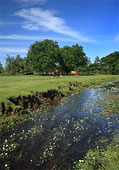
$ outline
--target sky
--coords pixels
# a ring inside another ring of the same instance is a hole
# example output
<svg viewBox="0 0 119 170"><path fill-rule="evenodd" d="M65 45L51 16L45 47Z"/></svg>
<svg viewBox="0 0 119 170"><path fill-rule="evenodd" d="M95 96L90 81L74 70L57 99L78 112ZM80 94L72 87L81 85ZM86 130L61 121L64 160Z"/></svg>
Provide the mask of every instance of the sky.
<svg viewBox="0 0 119 170"><path fill-rule="evenodd" d="M70 46L77 44L83 46L86 56L90 58L92 63L97 55L100 58L104 57L111 53L115 51L119 51L119 0L0 0L0 62L5 66L5 58L8 56L6 55L15 56L20 53L21 57L27 57L27 52L31 44L32 44L36 41L42 41L45 39L51 39L58 42L60 48L61 48L67 45Z"/></svg>

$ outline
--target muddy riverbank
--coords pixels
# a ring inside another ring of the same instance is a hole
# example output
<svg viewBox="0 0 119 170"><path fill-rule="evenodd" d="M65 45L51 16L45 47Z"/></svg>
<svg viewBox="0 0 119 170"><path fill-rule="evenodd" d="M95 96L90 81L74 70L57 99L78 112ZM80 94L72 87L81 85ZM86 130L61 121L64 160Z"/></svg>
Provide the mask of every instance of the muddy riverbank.
<svg viewBox="0 0 119 170"><path fill-rule="evenodd" d="M13 107L8 105L4 102L1 103L1 109L2 115L11 116L9 115L22 114L28 114L28 113L38 109L42 106L52 105L53 104L57 104L61 98L63 98L65 96L69 96L73 90L80 86L80 83L78 82L69 82L69 86L68 87L64 86L58 86L58 88L61 91L56 90L51 90L53 89L46 91L48 92L32 92L32 94L31 95L23 96L13 97L9 97L8 100L12 103L10 104L15 106ZM65 93L62 93L61 90L64 88L69 88L69 92Z"/></svg>

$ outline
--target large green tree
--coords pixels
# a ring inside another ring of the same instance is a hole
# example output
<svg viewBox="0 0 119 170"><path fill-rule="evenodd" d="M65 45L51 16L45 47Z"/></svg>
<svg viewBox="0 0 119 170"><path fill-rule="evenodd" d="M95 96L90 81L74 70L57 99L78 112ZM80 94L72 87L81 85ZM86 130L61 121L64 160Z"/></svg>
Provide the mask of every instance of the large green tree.
<svg viewBox="0 0 119 170"><path fill-rule="evenodd" d="M53 71L56 67L57 61L58 63L59 51L59 47L57 42L55 41L46 39L46 40L40 42L36 41L35 43L31 45L28 51L27 58L26 57L26 62L30 70L29 71L41 72L46 71L46 72L49 71Z"/></svg>
<svg viewBox="0 0 119 170"><path fill-rule="evenodd" d="M115 74L119 74L119 51L116 51L112 53L105 57L101 58L100 62L101 68L101 70L103 70L107 72L108 73Z"/></svg>
<svg viewBox="0 0 119 170"><path fill-rule="evenodd" d="M72 70L77 70L81 67L85 67L86 66L88 62L88 58L87 58L85 53L83 51L83 47L78 45L78 44L74 45L72 47L66 46L64 46L64 47L60 49L60 64L65 72L68 73Z"/></svg>

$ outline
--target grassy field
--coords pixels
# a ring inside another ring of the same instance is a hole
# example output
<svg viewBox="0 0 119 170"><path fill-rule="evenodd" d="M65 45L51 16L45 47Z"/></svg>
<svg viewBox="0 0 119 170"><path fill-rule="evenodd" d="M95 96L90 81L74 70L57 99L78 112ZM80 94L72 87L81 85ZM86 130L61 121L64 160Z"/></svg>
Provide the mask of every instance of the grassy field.
<svg viewBox="0 0 119 170"><path fill-rule="evenodd" d="M100 84L104 82L116 80L119 80L119 75L111 76L113 75L98 75L94 76L77 76L79 77L73 76L67 76L63 77L55 78L51 76L0 76L0 103L4 101L5 102L7 103L8 101L7 99L11 96L15 96L31 94L32 91L36 92L37 91L41 92L46 91L50 89L58 89L58 86L68 86L68 83L71 82L77 81L81 83L80 88L82 88L86 86L95 85ZM66 91L69 89L63 89Z"/></svg>

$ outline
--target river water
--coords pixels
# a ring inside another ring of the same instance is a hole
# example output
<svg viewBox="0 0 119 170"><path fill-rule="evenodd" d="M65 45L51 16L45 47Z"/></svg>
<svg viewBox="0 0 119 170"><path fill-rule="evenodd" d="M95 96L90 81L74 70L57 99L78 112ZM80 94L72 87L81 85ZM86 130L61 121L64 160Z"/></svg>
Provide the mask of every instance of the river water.
<svg viewBox="0 0 119 170"><path fill-rule="evenodd" d="M70 170L75 163L79 160L83 160L85 156L89 149L101 148L105 148L111 141L114 135L118 133L119 127L119 114L113 117L108 118L99 114L104 110L104 106L99 101L105 101L107 95L115 95L115 90L117 95L119 95L118 90L119 90L118 83L116 83L116 87L110 83L107 87L92 88L84 91L79 94L74 95L64 100L64 98L58 105L52 106L45 110L40 113L35 112L31 118L31 119L7 132L3 134L1 139L0 146L0 166L1 170L7 169L14 170L56 170Z"/></svg>

